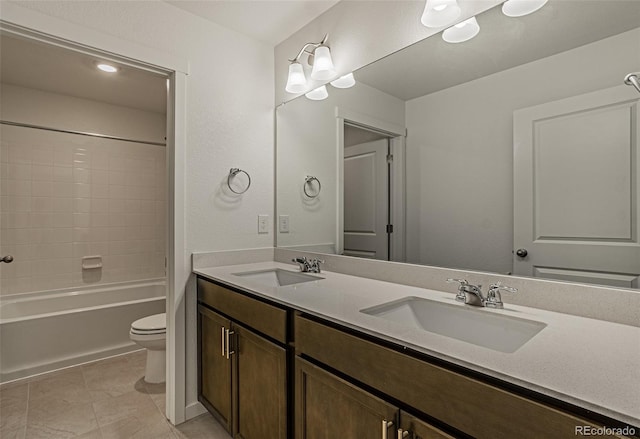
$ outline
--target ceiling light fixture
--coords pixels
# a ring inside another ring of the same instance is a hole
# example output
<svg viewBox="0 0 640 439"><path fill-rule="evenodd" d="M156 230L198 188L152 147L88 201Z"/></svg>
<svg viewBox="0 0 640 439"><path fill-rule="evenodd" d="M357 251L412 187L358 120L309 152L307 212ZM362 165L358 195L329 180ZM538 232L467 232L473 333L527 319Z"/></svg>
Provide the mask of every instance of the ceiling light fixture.
<svg viewBox="0 0 640 439"><path fill-rule="evenodd" d="M479 33L480 29L478 22L474 16L445 30L442 35L443 40L450 43L459 43L467 41L475 37Z"/></svg>
<svg viewBox="0 0 640 439"><path fill-rule="evenodd" d="M299 93L304 91L307 87L306 77L300 59L304 53L308 55L308 64L312 65L311 78L315 80L328 80L336 77L336 71L331 57L330 50L327 44L328 35L325 35L323 39L318 43L309 43L305 44L294 59L290 59L289 73L285 91L292 93Z"/></svg>
<svg viewBox="0 0 640 439"><path fill-rule="evenodd" d="M454 22L461 14L461 9L456 0L427 0L425 6L421 19L421 23L425 26L434 28L447 26Z"/></svg>
<svg viewBox="0 0 640 439"><path fill-rule="evenodd" d="M540 9L546 4L548 0L507 0L502 6L502 11L506 16L513 17L518 17L530 14Z"/></svg>
<svg viewBox="0 0 640 439"><path fill-rule="evenodd" d="M114 73L118 71L118 68L114 66L108 64L102 63L98 64L97 63L97 68L101 70L102 71L109 73Z"/></svg>
<svg viewBox="0 0 640 439"><path fill-rule="evenodd" d="M349 74L342 76L339 78L335 80L330 82L330 84L334 87L344 89L349 88L355 85L356 83L353 73L349 73Z"/></svg>
<svg viewBox="0 0 640 439"><path fill-rule="evenodd" d="M327 99L326 98L328 97L328 92L325 85L323 85L305 94L306 97L311 100L317 100L315 101Z"/></svg>

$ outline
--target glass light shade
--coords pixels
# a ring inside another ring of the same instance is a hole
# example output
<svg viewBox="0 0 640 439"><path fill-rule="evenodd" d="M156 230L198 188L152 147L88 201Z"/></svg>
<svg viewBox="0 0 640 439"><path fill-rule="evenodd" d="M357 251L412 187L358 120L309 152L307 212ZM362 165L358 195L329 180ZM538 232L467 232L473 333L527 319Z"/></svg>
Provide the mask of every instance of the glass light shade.
<svg viewBox="0 0 640 439"><path fill-rule="evenodd" d="M328 46L318 46L314 52L314 59L311 78L315 80L327 80L335 77L336 73Z"/></svg>
<svg viewBox="0 0 640 439"><path fill-rule="evenodd" d="M328 92L325 85L323 85L305 94L306 97L311 100L323 100L327 98L328 96Z"/></svg>
<svg viewBox="0 0 640 439"><path fill-rule="evenodd" d="M290 64L288 78L285 90L290 93L300 93L306 90L307 84L306 77L302 66L299 62L295 62Z"/></svg>
<svg viewBox="0 0 640 439"><path fill-rule="evenodd" d="M456 0L427 0L426 2L424 11L421 18L421 22L424 26L436 28L437 27L443 27L451 24L460 16L461 10Z"/></svg>
<svg viewBox="0 0 640 439"><path fill-rule="evenodd" d="M471 18L455 25L445 30L442 35L443 40L450 43L459 43L467 41L475 37L480 32L480 28L475 17L471 17Z"/></svg>
<svg viewBox="0 0 640 439"><path fill-rule="evenodd" d="M513 17L518 17L530 14L536 11L541 8L546 4L548 0L509 0L502 4L502 11L506 16Z"/></svg>
<svg viewBox="0 0 640 439"><path fill-rule="evenodd" d="M349 73L349 74L342 76L339 78L333 81L331 81L331 85L337 88L343 88L341 89L349 88L355 85L356 82L353 73Z"/></svg>

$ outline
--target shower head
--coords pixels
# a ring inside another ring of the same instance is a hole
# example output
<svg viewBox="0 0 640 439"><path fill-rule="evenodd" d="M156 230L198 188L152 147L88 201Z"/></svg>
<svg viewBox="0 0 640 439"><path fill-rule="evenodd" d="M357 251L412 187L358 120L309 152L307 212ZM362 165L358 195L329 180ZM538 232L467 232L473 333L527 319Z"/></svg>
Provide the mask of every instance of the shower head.
<svg viewBox="0 0 640 439"><path fill-rule="evenodd" d="M637 73L630 73L625 76L624 81L625 84L634 86L638 91L639 93L640 91L640 84L639 80L640 76L640 72L635 72Z"/></svg>

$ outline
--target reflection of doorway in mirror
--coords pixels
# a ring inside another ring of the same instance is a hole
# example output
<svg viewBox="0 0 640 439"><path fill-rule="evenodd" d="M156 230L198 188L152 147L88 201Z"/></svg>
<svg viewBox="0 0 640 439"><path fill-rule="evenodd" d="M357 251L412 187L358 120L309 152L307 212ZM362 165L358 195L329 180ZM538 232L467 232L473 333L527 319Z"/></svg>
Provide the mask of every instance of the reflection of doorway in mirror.
<svg viewBox="0 0 640 439"><path fill-rule="evenodd" d="M634 90L623 85L519 110L514 113L514 250L514 274L638 289L640 274L640 247L638 233L640 226L640 202L638 171L640 166L638 130L640 118L637 109L639 101Z"/></svg>
<svg viewBox="0 0 640 439"><path fill-rule="evenodd" d="M369 127L365 128L345 122L343 133L344 152L343 157L343 255L383 260L393 260L392 248L393 218L393 205L391 196L393 192L393 165L392 136Z"/></svg>

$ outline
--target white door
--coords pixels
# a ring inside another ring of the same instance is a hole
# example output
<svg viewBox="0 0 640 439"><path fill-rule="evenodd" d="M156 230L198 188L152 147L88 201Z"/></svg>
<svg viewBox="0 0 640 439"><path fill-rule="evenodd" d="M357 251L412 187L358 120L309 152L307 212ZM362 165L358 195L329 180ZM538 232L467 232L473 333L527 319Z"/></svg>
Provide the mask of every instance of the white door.
<svg viewBox="0 0 640 439"><path fill-rule="evenodd" d="M633 288L639 288L640 264L640 246L638 242L640 198L638 171L640 163L638 131L640 118L638 111L639 95L630 87L620 86L520 110L514 113L514 274Z"/></svg>
<svg viewBox="0 0 640 439"><path fill-rule="evenodd" d="M345 148L344 159L344 255L387 260L389 255L388 250L388 237L386 229L388 221L389 198L388 193L388 167L387 163L388 139L381 139L375 141L352 146Z"/></svg>

